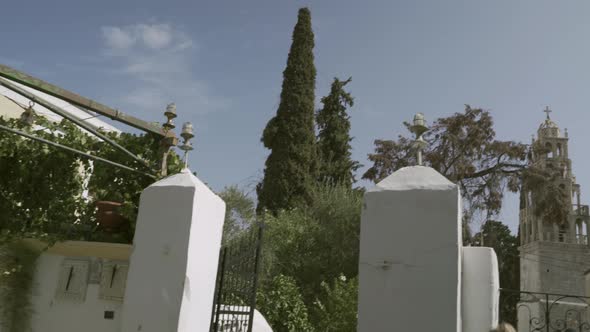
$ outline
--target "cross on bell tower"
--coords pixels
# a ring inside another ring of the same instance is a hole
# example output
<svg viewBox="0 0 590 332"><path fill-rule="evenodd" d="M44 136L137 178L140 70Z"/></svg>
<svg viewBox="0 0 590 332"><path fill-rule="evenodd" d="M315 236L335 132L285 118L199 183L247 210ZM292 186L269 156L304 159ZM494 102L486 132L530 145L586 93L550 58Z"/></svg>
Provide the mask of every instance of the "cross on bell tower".
<svg viewBox="0 0 590 332"><path fill-rule="evenodd" d="M547 120L550 120L549 112L550 113L552 112L552 109L551 111L547 105L545 109L543 112L545 112L547 117Z"/></svg>
<svg viewBox="0 0 590 332"><path fill-rule="evenodd" d="M581 203L581 187L576 182L572 169L572 162L569 156L568 149L569 137L561 135L559 127L550 117L551 110L547 105L543 110L547 117L539 126L534 143L540 148L529 160L532 166L555 174L552 180L554 185L566 194L562 203L566 206L568 212L566 216L559 218L537 215L538 208L542 202L544 188L530 189L522 189L521 194L521 202L519 218L521 242L520 254L521 276L521 291L544 292L564 294L585 294L585 281L581 274L576 274L575 269L590 270L590 217L589 206ZM567 260L581 264L565 265L561 267L556 267L554 262Z"/></svg>

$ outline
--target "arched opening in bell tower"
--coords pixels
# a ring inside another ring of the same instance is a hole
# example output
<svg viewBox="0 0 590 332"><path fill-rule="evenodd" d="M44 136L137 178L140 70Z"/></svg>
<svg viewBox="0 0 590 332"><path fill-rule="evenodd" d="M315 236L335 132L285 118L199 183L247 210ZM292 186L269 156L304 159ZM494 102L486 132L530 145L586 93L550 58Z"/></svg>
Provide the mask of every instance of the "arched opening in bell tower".
<svg viewBox="0 0 590 332"><path fill-rule="evenodd" d="M545 145L545 147L547 151L547 153L546 157L549 158L553 158L553 148L551 144L552 143L547 142Z"/></svg>

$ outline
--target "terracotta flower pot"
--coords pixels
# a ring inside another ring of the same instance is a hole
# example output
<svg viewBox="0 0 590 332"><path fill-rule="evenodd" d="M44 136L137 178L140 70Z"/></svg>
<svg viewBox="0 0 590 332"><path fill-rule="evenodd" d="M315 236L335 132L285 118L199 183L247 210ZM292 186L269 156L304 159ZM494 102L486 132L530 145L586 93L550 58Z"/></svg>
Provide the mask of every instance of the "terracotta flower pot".
<svg viewBox="0 0 590 332"><path fill-rule="evenodd" d="M101 229L107 232L113 232L117 230L126 223L126 219L118 213L118 209L122 206L122 203L117 202L105 201L97 201L96 205L98 209L97 214L97 221Z"/></svg>

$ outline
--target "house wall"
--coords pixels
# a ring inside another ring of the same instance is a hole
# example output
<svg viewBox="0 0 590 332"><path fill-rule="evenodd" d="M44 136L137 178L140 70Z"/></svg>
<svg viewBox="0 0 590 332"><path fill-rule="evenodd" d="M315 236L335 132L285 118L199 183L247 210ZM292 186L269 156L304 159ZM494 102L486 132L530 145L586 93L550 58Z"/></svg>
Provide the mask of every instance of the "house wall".
<svg viewBox="0 0 590 332"><path fill-rule="evenodd" d="M99 283L89 284L86 291L85 299L81 301L66 299L57 299L55 295L61 267L63 260L70 257L60 255L44 254L39 259L37 265L37 272L34 281L32 301L34 313L31 321L33 332L56 332L73 331L96 332L120 332L122 301L99 300ZM104 311L114 311L114 319L104 319Z"/></svg>

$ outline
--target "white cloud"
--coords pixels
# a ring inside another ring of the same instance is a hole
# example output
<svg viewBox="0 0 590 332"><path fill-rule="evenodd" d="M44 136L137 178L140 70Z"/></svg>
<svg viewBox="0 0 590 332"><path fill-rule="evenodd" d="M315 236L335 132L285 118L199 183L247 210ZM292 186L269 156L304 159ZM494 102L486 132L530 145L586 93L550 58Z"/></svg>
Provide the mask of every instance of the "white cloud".
<svg viewBox="0 0 590 332"><path fill-rule="evenodd" d="M144 24L138 26L139 34L147 47L154 49L159 49L163 48L167 46L171 43L172 39L172 33L169 25L164 24L152 25L142 25Z"/></svg>
<svg viewBox="0 0 590 332"><path fill-rule="evenodd" d="M121 51L127 51L133 47L156 51L166 49L171 47L174 49L181 50L189 48L193 45L192 40L184 33L174 29L168 24L137 24L120 27L112 26L106 26L101 28L103 37L105 44L107 53L111 55L118 54L120 55Z"/></svg>
<svg viewBox="0 0 590 332"><path fill-rule="evenodd" d="M136 39L133 35L126 31L118 27L104 27L100 30L102 30L103 37L107 46L112 50L125 50L130 48L135 43Z"/></svg>
<svg viewBox="0 0 590 332"><path fill-rule="evenodd" d="M212 93L207 83L198 77L194 70L195 52L194 41L185 33L168 24L138 24L119 27L102 27L104 45L102 54L117 67L115 71L125 76L131 81L133 88L126 90L124 95L120 96L121 101L125 104L140 110L162 113L168 103L173 102L177 104L179 116L183 114L201 114L222 109L228 106L228 100Z"/></svg>

